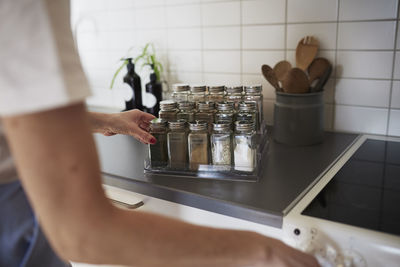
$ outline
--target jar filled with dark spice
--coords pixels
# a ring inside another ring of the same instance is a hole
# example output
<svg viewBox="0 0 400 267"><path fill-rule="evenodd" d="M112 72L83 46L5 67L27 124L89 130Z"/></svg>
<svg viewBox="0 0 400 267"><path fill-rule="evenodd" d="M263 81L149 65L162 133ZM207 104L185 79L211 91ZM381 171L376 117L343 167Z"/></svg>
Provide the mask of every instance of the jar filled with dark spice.
<svg viewBox="0 0 400 267"><path fill-rule="evenodd" d="M191 92L188 97L188 101L195 102L195 103L200 102L205 102L207 99L207 87L204 85L192 85L191 88Z"/></svg>
<svg viewBox="0 0 400 267"><path fill-rule="evenodd" d="M172 87L173 92L172 95L172 100L173 100L178 103L184 101L188 101L188 96L190 92L190 86L187 84L173 84Z"/></svg>
<svg viewBox="0 0 400 267"><path fill-rule="evenodd" d="M208 87L209 94L208 95L208 101L216 103L225 101L224 100L225 90L225 86L212 86Z"/></svg>
<svg viewBox="0 0 400 267"><path fill-rule="evenodd" d="M179 109L178 113L177 114L177 119L180 120L184 120L188 122L194 122L195 118L195 104L194 102L184 101L178 103Z"/></svg>
<svg viewBox="0 0 400 267"><path fill-rule="evenodd" d="M177 118L177 105L175 101L169 100L165 100L160 102L160 105L159 118L163 119L167 121L175 121Z"/></svg>
<svg viewBox="0 0 400 267"><path fill-rule="evenodd" d="M167 123L164 119L155 118L150 123L150 133L156 138L157 142L154 144L148 144L149 151L149 155L151 167L166 167L168 163L168 159L167 136Z"/></svg>
<svg viewBox="0 0 400 267"><path fill-rule="evenodd" d="M190 124L190 132L188 136L188 142L189 164L189 168L192 170L198 170L200 165L205 165L209 164L209 137L207 129L207 122L201 121L197 121Z"/></svg>
<svg viewBox="0 0 400 267"><path fill-rule="evenodd" d="M221 103L216 103L216 107L217 111L215 115L215 121L224 121L229 123L232 124L235 119L235 112L233 107L233 103L223 102L219 102Z"/></svg>
<svg viewBox="0 0 400 267"><path fill-rule="evenodd" d="M169 122L169 131L167 135L168 153L169 163L169 167L173 169L178 169L182 170L186 168L188 161L187 136L188 138L187 124L185 120L179 120L177 121L173 121Z"/></svg>
<svg viewBox="0 0 400 267"><path fill-rule="evenodd" d="M258 113L259 114L258 119L258 123L261 127L263 120L263 100L262 89L262 85L254 85L252 86L245 86L245 95L243 96L243 100L247 102L248 101L256 102Z"/></svg>
<svg viewBox="0 0 400 267"><path fill-rule="evenodd" d="M242 101L243 91L243 86L233 86L231 87L226 87L226 90L225 101L229 103L233 103L235 111L236 110L238 110L238 103Z"/></svg>
<svg viewBox="0 0 400 267"><path fill-rule="evenodd" d="M211 146L211 156L213 165L221 165L226 168L224 170L229 170L232 163L232 156L233 152L232 147L233 147L232 142L232 135L231 124L223 121L219 122L213 123L213 132L210 138Z"/></svg>
<svg viewBox="0 0 400 267"><path fill-rule="evenodd" d="M235 130L233 142L234 156L234 169L239 171L248 172L253 172L256 166L256 146L255 137L254 124L250 122L246 121L235 121Z"/></svg>
<svg viewBox="0 0 400 267"><path fill-rule="evenodd" d="M208 124L208 128L210 131L209 130L210 134L212 129L212 124L214 121L215 112L214 109L214 103L212 102L197 102L198 110L196 114L195 115L195 120L204 121L206 121Z"/></svg>
<svg viewBox="0 0 400 267"><path fill-rule="evenodd" d="M239 105L239 110L236 117L236 120L245 120L254 123L256 131L259 131L260 127L258 117L259 116L256 104L256 102L240 102Z"/></svg>

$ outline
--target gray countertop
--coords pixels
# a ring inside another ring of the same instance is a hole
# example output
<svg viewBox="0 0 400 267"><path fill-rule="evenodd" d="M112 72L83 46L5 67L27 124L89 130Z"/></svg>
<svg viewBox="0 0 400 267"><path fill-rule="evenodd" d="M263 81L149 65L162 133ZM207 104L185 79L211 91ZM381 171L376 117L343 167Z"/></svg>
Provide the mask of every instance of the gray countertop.
<svg viewBox="0 0 400 267"><path fill-rule="evenodd" d="M276 227L281 227L283 217L293 206L319 179L350 145L354 142L358 135L326 132L323 144L301 147L293 147L279 144L271 140L268 150L262 162L263 166L263 172L258 182L240 182L165 176L159 175L145 176L143 170L143 161L148 148L131 137L119 135L108 137L95 134L95 137L100 157L102 170L105 183L146 195L226 215Z"/></svg>

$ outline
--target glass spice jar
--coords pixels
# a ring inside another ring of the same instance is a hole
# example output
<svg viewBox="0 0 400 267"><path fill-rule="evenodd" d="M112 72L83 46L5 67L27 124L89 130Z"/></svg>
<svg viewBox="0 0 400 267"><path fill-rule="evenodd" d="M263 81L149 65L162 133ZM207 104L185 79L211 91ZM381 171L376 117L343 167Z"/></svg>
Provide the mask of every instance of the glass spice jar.
<svg viewBox="0 0 400 267"><path fill-rule="evenodd" d="M258 119L258 124L261 126L263 122L264 118L263 117L263 100L262 89L262 85L253 85L251 86L245 86L245 95L243 96L243 100L246 101L251 101L256 102L258 113L259 114Z"/></svg>
<svg viewBox="0 0 400 267"><path fill-rule="evenodd" d="M190 170L198 170L200 165L205 165L209 164L209 137L207 129L207 123L203 121L197 121L194 123L190 123L190 132L188 136L188 143L189 165Z"/></svg>
<svg viewBox="0 0 400 267"><path fill-rule="evenodd" d="M258 117L259 116L256 104L256 102L245 102L243 101L239 103L239 110L236 116L236 120L244 120L252 122L255 126L255 130L258 132L260 128Z"/></svg>
<svg viewBox="0 0 400 267"><path fill-rule="evenodd" d="M150 128L149 132L156 138L157 142L154 144L149 144L148 147L150 163L152 168L157 167L166 167L168 163L167 139L167 123L164 119L155 118L150 123Z"/></svg>
<svg viewBox="0 0 400 267"><path fill-rule="evenodd" d="M217 103L216 106L217 111L215 115L215 121L225 121L230 123L231 125L235 119L235 112L233 107L233 103L223 102L219 102L221 103Z"/></svg>
<svg viewBox="0 0 400 267"><path fill-rule="evenodd" d="M206 91L207 87L204 85L195 85L191 86L191 92L188 96L188 101L194 102L196 103L201 102L205 102L207 99L207 95Z"/></svg>
<svg viewBox="0 0 400 267"><path fill-rule="evenodd" d="M168 121L175 121L177 118L177 103L171 100L163 100L165 101L160 101L160 105L159 118Z"/></svg>
<svg viewBox="0 0 400 267"><path fill-rule="evenodd" d="M214 110L214 103L212 102L197 102L198 110L196 114L195 115L195 120L204 121L206 121L208 124L209 133L211 134L212 127L211 127L213 122L214 122L215 111Z"/></svg>
<svg viewBox="0 0 400 267"><path fill-rule="evenodd" d="M219 102L223 102L224 100L225 90L225 86L210 86L208 89L209 92L208 97L208 101L211 102L217 103Z"/></svg>
<svg viewBox="0 0 400 267"><path fill-rule="evenodd" d="M188 96L190 92L190 86L187 84L173 84L172 87L173 92L171 98L172 96L172 100L173 100L177 103L184 101L188 101Z"/></svg>
<svg viewBox="0 0 400 267"><path fill-rule="evenodd" d="M232 141L232 135L231 124L223 121L219 122L213 124L213 132L210 138L211 148L211 156L213 165L220 165L224 166L226 170L229 170L232 163L232 146L233 148Z"/></svg>
<svg viewBox="0 0 400 267"><path fill-rule="evenodd" d="M235 121L235 130L233 142L234 156L234 169L239 171L248 172L253 172L256 167L256 148L255 137L254 124L246 121Z"/></svg>
<svg viewBox="0 0 400 267"><path fill-rule="evenodd" d="M173 169L177 169L182 170L186 168L188 160L187 138L188 136L187 125L186 121L182 120L173 121L169 122L169 131L167 135L168 155L169 163L169 167Z"/></svg>
<svg viewBox="0 0 400 267"><path fill-rule="evenodd" d="M226 87L225 91L226 89L225 101L229 103L234 103L234 109L237 110L238 110L238 103L242 101L243 87L244 86L233 86L231 87Z"/></svg>
<svg viewBox="0 0 400 267"><path fill-rule="evenodd" d="M178 103L179 109L178 113L177 114L177 119L180 120L184 120L188 122L194 122L195 118L195 112L196 114L194 107L195 107L194 102L184 101Z"/></svg>

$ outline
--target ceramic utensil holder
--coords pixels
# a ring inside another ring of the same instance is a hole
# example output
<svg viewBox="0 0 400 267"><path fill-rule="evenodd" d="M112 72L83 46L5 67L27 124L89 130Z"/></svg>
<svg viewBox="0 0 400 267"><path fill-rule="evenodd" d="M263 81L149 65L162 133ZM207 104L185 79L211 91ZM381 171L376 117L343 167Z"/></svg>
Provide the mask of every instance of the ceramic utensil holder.
<svg viewBox="0 0 400 267"><path fill-rule="evenodd" d="M319 92L300 94L292 94L280 92L276 92L276 100L274 108L274 138L276 142L297 146L303 146L316 144L323 142L324 113L323 91Z"/></svg>

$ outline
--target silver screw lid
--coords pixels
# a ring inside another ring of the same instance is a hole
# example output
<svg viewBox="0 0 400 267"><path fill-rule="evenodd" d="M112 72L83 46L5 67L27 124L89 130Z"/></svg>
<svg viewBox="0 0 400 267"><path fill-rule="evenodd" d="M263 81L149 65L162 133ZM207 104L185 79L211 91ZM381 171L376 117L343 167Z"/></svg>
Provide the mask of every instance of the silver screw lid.
<svg viewBox="0 0 400 267"><path fill-rule="evenodd" d="M205 121L198 121L198 120L194 122L189 124L189 127L191 131L198 131L207 130L207 122Z"/></svg>
<svg viewBox="0 0 400 267"><path fill-rule="evenodd" d="M186 120L177 120L175 121L169 121L168 124L170 129L173 130L178 130L185 129L186 127Z"/></svg>
<svg viewBox="0 0 400 267"><path fill-rule="evenodd" d="M155 128L163 128L167 127L167 120L165 120L160 118L156 118L150 121L150 127L154 129Z"/></svg>
<svg viewBox="0 0 400 267"><path fill-rule="evenodd" d="M255 128L255 127L254 123L246 120L235 121L235 130L238 132L250 132L254 130Z"/></svg>
<svg viewBox="0 0 400 267"><path fill-rule="evenodd" d="M197 106L199 110L209 111L214 109L214 102L197 102Z"/></svg>
<svg viewBox="0 0 400 267"><path fill-rule="evenodd" d="M227 121L218 121L215 123L213 123L213 130L219 132L229 132L231 129L231 123L230 123Z"/></svg>
<svg viewBox="0 0 400 267"><path fill-rule="evenodd" d="M247 101L245 102L239 102L239 111L256 111L257 109L256 102L252 101Z"/></svg>
<svg viewBox="0 0 400 267"><path fill-rule="evenodd" d="M225 89L228 94L241 93L243 92L243 86L228 86L230 87L226 87L226 89Z"/></svg>
<svg viewBox="0 0 400 267"><path fill-rule="evenodd" d="M204 85L192 85L191 88L191 92L194 93L202 93L206 92L207 87Z"/></svg>
<svg viewBox="0 0 400 267"><path fill-rule="evenodd" d="M225 86L223 85L219 85L215 86L209 86L209 88L208 89L210 94L215 94L224 92L225 88Z"/></svg>
<svg viewBox="0 0 400 267"><path fill-rule="evenodd" d="M233 104L235 103L229 102L221 102L217 103L217 110L220 111L230 111L234 109L234 105Z"/></svg>
<svg viewBox="0 0 400 267"><path fill-rule="evenodd" d="M164 101L160 101L160 109L163 110L175 110L177 106L177 103L175 101L169 100L162 100Z"/></svg>
<svg viewBox="0 0 400 267"><path fill-rule="evenodd" d="M262 85L248 85L250 86L245 86L245 92L248 93L261 93L262 91Z"/></svg>
<svg viewBox="0 0 400 267"><path fill-rule="evenodd" d="M190 110L194 109L194 102L187 101L183 101L178 103L179 109L186 110Z"/></svg>
<svg viewBox="0 0 400 267"><path fill-rule="evenodd" d="M185 92L190 90L190 86L188 84L178 83L177 84L173 84L172 87L174 92Z"/></svg>

